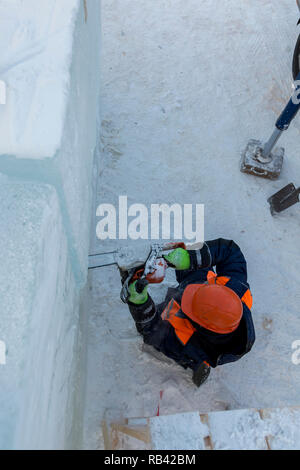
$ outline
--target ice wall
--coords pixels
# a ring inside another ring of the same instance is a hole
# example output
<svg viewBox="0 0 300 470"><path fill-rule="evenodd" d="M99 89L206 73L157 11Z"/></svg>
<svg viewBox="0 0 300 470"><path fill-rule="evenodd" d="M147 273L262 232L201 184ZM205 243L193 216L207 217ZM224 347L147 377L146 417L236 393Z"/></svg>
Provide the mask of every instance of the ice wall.
<svg viewBox="0 0 300 470"><path fill-rule="evenodd" d="M96 144L100 57L100 0L25 0L0 0L0 48L5 51L0 60L0 78L7 86L6 104L0 106L0 340L6 343L6 365L0 365L0 448L65 448L77 445L80 437L80 398L83 373L79 366L84 359L84 306L84 299L89 242L93 161Z"/></svg>

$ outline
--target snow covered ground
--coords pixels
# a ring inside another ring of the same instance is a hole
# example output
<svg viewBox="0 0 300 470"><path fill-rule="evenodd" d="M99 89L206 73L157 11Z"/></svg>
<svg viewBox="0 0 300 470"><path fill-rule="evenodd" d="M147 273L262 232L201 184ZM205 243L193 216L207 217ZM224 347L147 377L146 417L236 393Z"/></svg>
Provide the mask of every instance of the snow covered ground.
<svg viewBox="0 0 300 470"><path fill-rule="evenodd" d="M299 134L300 122L298 117L281 141L287 152L280 181L272 182L242 174L239 170L240 155L250 138L266 139L272 131L276 116L292 92L291 61L297 34L297 7L291 0L246 0L242 1L196 0L102 0L102 52L101 111L102 115L100 168L96 204L107 202L117 205L119 195L128 195L129 203L205 203L205 238L210 239L220 237L232 238L240 245L248 261L249 278L254 298L253 314L257 336L256 344L251 353L237 363L220 367L213 370L208 382L198 390L193 386L190 375L178 366L158 360L145 351L127 309L119 300L120 280L116 268L108 267L90 274L90 298L88 368L84 447L89 448L103 448L100 423L103 416L114 415L129 417L156 416L161 391L160 414L168 414L197 410L201 412L254 407L273 407L299 405L300 367L292 363L292 342L300 338L299 242L300 228L300 208L295 206L278 217L271 218L266 198L292 180L300 184ZM117 241L101 242L94 237L91 250L95 253L117 247ZM163 298L166 287L155 287L155 299Z"/></svg>
<svg viewBox="0 0 300 470"><path fill-rule="evenodd" d="M292 407L290 408L266 409L247 409L220 411L206 413L192 412L126 420L122 423L105 422L103 426L105 437L105 449L110 450L150 449L161 450L291 450L299 448L300 437L299 433L300 413L300 407Z"/></svg>

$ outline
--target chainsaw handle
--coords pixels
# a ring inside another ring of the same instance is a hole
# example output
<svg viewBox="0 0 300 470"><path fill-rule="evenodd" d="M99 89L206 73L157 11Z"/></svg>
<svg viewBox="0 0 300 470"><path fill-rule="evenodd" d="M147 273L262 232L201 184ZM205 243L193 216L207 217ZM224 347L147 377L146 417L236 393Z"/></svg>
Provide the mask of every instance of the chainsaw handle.
<svg viewBox="0 0 300 470"><path fill-rule="evenodd" d="M149 282L146 278L141 279L137 280L135 287L136 292L139 294L141 294L145 288L146 287L148 286Z"/></svg>
<svg viewBox="0 0 300 470"><path fill-rule="evenodd" d="M177 248L181 248L186 249L186 246L184 242L171 242L164 245L163 250L164 251L175 250Z"/></svg>
<svg viewBox="0 0 300 470"><path fill-rule="evenodd" d="M162 252L157 259L156 257L157 265L155 270L145 275L145 268L147 265L147 261L144 265L137 268L131 278L131 281L137 281L136 286L136 292L141 293L148 284L158 284L163 282L165 276L165 272L168 266L166 260L162 256ZM184 242L171 242L164 245L161 249L161 251L168 251L173 250L177 248L181 248L186 249L186 246Z"/></svg>

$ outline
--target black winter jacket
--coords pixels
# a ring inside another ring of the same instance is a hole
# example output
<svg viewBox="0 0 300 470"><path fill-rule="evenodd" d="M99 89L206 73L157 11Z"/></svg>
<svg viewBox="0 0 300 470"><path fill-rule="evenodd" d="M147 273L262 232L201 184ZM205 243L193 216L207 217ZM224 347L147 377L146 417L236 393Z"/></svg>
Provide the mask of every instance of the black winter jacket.
<svg viewBox="0 0 300 470"><path fill-rule="evenodd" d="M255 339L255 332L250 309L252 304L252 298L247 281L247 268L245 259L238 245L231 240L219 239L211 241L207 241L201 250L190 252L191 260L191 269L184 271L176 271L177 280L179 284L176 289L169 289L165 301L156 307L150 296L145 304L136 306L129 302L129 309L136 323L137 330L143 337L145 342L186 368L196 369L201 362L206 361L213 367L238 360L252 349ZM187 285L207 282L207 276L215 266L216 277L228 278L225 285L230 288L241 298L243 305L243 316L238 329L229 334L218 334L205 329L187 318L196 330L185 345L181 342L175 330L170 322L161 318L161 314L172 298L180 305L182 295Z"/></svg>

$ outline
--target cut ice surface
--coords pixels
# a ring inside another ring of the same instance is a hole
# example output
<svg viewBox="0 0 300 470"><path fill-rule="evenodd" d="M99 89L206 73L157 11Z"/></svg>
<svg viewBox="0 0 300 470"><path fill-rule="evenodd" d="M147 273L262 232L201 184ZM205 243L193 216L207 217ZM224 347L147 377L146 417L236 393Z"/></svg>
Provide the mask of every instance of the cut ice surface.
<svg viewBox="0 0 300 470"><path fill-rule="evenodd" d="M7 177L0 176L0 339L6 342L6 364L1 370L0 409L0 448L61 448L71 442L74 430L71 426L74 415L73 393L81 387L75 383L75 372L79 355L74 353L79 327L79 305L83 298L81 288L86 280L90 222L92 166L96 141L96 121L98 102L100 47L100 1L89 1L85 12L84 2L79 0L64 0L63 4L56 0L0 0L0 78L7 86L6 106L0 106L0 172Z"/></svg>
<svg viewBox="0 0 300 470"><path fill-rule="evenodd" d="M58 186L62 191L66 206L66 219L69 226L75 253L74 265L78 265L79 270L78 279L81 283L85 282L88 264L88 256L91 214L92 188L91 180L92 180L94 156L97 139L97 119L99 90L100 48L99 49L101 30L99 26L100 20L100 1L88 2L88 28L84 21L84 2L80 2L80 8L75 29L73 45L73 60L71 70L71 79L69 93L69 100L63 135L59 151L55 159L59 177Z"/></svg>
<svg viewBox="0 0 300 470"><path fill-rule="evenodd" d="M2 80L0 80L0 105L5 105L6 103L6 83Z"/></svg>
<svg viewBox="0 0 300 470"><path fill-rule="evenodd" d="M208 427L200 421L199 413L196 412L192 413L180 414L172 416L162 416L158 419L154 418L150 419L150 425L153 449L160 450L205 450L204 439L209 433Z"/></svg>
<svg viewBox="0 0 300 470"><path fill-rule="evenodd" d="M265 432L268 436L269 442L272 449L283 450L294 450L300 448L300 408L285 408L281 409L264 410L263 417L265 424Z"/></svg>
<svg viewBox="0 0 300 470"><path fill-rule="evenodd" d="M67 409L68 402L72 393L73 369L74 365L71 359L73 355L77 329L76 303L78 303L78 296L67 253L65 233L62 224L57 197L54 189L46 185L35 185L28 183L15 183L5 178L0 178L0 300L0 339L5 341L7 350L6 365L1 368L0 409L0 448L24 448L61 447L70 424Z"/></svg>
<svg viewBox="0 0 300 470"><path fill-rule="evenodd" d="M84 21L84 4L78 0L64 0L64 8L55 0L40 1L2 0L0 4L0 47L3 52L0 61L0 78L7 83L8 97L6 105L0 107L0 171L10 176L16 176L43 183L48 183L56 187L69 242L72 265L77 281L82 285L86 279L92 185L91 186L92 168L96 143L96 125L98 104L99 84L100 3L96 1L88 4L89 18L88 27Z"/></svg>
<svg viewBox="0 0 300 470"><path fill-rule="evenodd" d="M227 411L209 414L209 426L211 433L214 437L214 449L219 450L267 450L267 446L264 435L264 423L261 419L258 410L234 410L229 412Z"/></svg>
<svg viewBox="0 0 300 470"><path fill-rule="evenodd" d="M0 78L6 81L9 91L9 99L5 108L0 110L0 154L15 155L30 158L42 158L54 156L60 145L67 98L65 93L69 78L69 68L72 55L72 30L79 0L64 0L64 8L54 0L41 1L37 0L1 0L0 5L0 47L2 52L0 62Z"/></svg>

